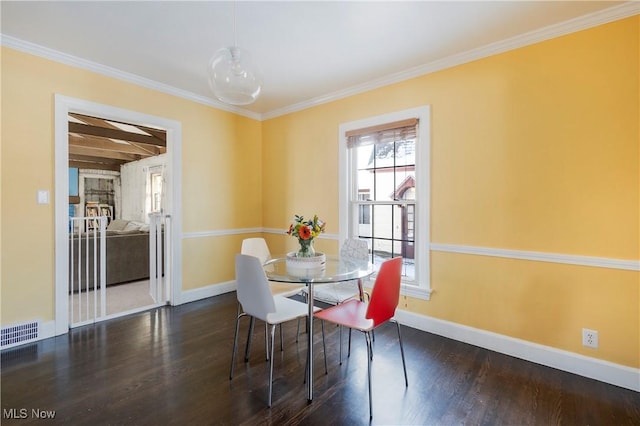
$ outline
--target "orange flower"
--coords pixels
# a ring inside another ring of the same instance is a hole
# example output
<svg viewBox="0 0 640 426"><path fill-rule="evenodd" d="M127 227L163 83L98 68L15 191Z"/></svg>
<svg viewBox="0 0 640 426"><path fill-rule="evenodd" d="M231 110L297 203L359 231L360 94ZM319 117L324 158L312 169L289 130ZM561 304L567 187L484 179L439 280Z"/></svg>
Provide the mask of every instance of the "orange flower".
<svg viewBox="0 0 640 426"><path fill-rule="evenodd" d="M309 227L307 226L301 226L299 230L298 231L299 237L303 240L307 240L311 238L311 231Z"/></svg>

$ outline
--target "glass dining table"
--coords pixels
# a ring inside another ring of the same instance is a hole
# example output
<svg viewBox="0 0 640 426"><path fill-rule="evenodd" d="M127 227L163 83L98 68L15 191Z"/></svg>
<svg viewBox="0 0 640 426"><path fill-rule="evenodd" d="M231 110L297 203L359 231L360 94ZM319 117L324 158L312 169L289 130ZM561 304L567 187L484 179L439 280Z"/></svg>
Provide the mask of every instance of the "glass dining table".
<svg viewBox="0 0 640 426"><path fill-rule="evenodd" d="M307 395L308 401L313 401L313 312L314 304L313 289L315 285L337 283L347 281L357 280L361 301L363 297L362 279L372 275L375 271L374 265L370 262L343 257L333 256L326 256L325 269L312 274L288 271L286 263L286 256L269 259L264 265L267 278L272 281L277 282L295 284L305 284L308 289L308 311L309 319L308 323L307 362L309 366L307 381Z"/></svg>

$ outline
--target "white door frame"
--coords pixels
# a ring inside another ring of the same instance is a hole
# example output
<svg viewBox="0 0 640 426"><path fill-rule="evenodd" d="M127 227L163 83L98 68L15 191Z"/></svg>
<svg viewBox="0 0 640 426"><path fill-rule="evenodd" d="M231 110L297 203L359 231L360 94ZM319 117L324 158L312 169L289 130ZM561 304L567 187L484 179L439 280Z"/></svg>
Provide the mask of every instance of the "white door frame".
<svg viewBox="0 0 640 426"><path fill-rule="evenodd" d="M69 309L68 286L69 263L68 244L68 164L69 160L68 137L68 116L70 112L94 116L134 124L167 129L167 183L170 190L165 193L166 197L165 209L172 219L171 237L173 242L171 257L174 263L170 267L172 288L170 304L174 304L181 299L182 262L181 181L181 123L177 121L56 94L55 98L54 135L55 144L55 335L66 334L69 329Z"/></svg>

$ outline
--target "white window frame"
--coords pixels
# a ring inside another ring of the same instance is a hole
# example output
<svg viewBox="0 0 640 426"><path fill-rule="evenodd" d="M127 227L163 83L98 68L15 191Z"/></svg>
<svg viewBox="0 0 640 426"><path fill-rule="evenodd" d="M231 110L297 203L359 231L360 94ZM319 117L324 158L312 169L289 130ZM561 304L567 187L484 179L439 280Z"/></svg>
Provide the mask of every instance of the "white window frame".
<svg viewBox="0 0 640 426"><path fill-rule="evenodd" d="M401 293L411 297L429 300L431 295L430 276L430 135L430 105L409 109L339 124L339 237L341 242L356 233L359 215L358 209L353 207L351 200L353 196L357 200L357 186L355 176L357 169L352 151L347 147L347 140L346 133L350 131L418 117L418 137L415 148L416 162L415 178L417 183L415 204L416 208L415 281L403 283Z"/></svg>

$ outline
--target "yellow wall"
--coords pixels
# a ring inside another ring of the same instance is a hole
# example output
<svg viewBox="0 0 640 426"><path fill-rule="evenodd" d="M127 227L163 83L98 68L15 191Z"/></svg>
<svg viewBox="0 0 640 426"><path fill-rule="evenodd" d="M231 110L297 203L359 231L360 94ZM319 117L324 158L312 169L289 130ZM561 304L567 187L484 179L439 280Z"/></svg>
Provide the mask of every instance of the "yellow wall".
<svg viewBox="0 0 640 426"><path fill-rule="evenodd" d="M426 104L431 105L431 224L432 242L634 260L639 260L640 17L633 17L442 71L260 123L253 120L9 49L2 48L1 253L2 325L37 318L47 321L54 319L54 205L35 205L36 189L54 190L53 93L179 120L183 130L183 231L187 233L261 227L284 230L282 235L265 234L274 253L294 248L295 242L283 234L294 214L317 214L327 221L327 233L338 233L338 124ZM431 252L433 296L430 301L404 298L402 307L410 311L634 367L640 367L640 301L638 272L446 253ZM233 256L244 235L183 239L183 289L189 290L233 279ZM581 327L600 331L600 349L590 351L581 346ZM318 249L331 252L337 248L336 241L319 239Z"/></svg>
<svg viewBox="0 0 640 426"><path fill-rule="evenodd" d="M54 197L54 93L175 120L182 123L182 199L184 232L202 232L262 226L260 177L261 173L261 127L260 122L93 73L9 49L2 48L2 191L1 230L2 244L1 321L3 325L38 318L46 322L54 319L54 204L36 206L36 190L43 189L51 190L51 201ZM227 249L218 236L183 241L183 290L232 280L234 276L233 262L228 262ZM206 267L192 267L194 259L200 259ZM216 261L219 255L227 261Z"/></svg>
<svg viewBox="0 0 640 426"><path fill-rule="evenodd" d="M431 105L431 224L431 242L631 260L639 260L639 48L640 20L637 16L445 70L293 114L263 122L264 171L263 186L265 227L282 227L294 212L322 215L327 221L328 232L337 233L338 160L337 133L340 123L427 104ZM431 252L433 294L430 301L404 298L403 308L418 313L633 367L640 367L640 282L638 272L446 253ZM600 348L596 350L581 347L582 327L599 330Z"/></svg>

